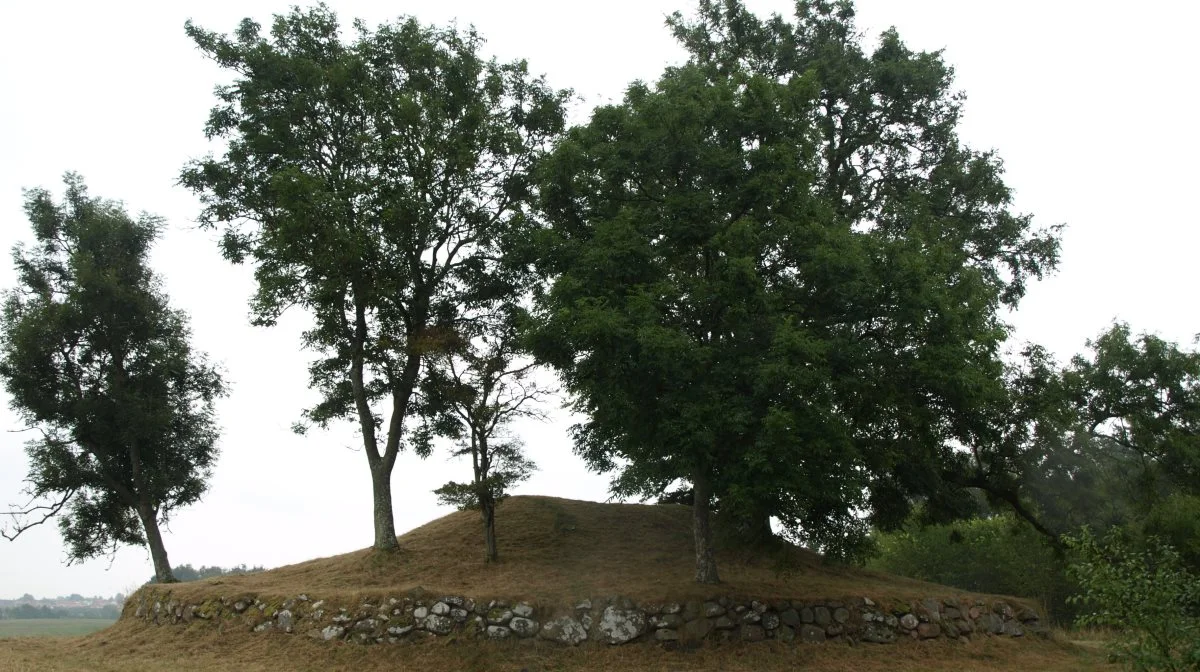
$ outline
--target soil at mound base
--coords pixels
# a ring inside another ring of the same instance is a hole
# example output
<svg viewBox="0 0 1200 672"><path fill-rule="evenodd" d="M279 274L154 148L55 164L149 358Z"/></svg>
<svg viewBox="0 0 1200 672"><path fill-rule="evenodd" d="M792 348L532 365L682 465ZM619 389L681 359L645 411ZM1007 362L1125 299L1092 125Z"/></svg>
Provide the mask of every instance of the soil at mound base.
<svg viewBox="0 0 1200 672"><path fill-rule="evenodd" d="M747 549L725 539L717 553L722 586L705 586L694 583L690 508L680 505L599 503L547 497L519 496L506 499L498 508L496 521L501 562L484 564L480 516L471 510L453 513L399 536L400 551L381 554L368 549L243 576L217 578L171 586L179 599L199 601L204 595L239 593L284 597L305 593L327 599L362 595L397 594L420 588L433 593L526 600L549 604L600 596L622 595L638 600L668 600L701 599L717 594L798 599L864 596L877 600L909 600L935 596L962 595L964 591L865 570L824 564L817 554L782 543L770 549Z"/></svg>

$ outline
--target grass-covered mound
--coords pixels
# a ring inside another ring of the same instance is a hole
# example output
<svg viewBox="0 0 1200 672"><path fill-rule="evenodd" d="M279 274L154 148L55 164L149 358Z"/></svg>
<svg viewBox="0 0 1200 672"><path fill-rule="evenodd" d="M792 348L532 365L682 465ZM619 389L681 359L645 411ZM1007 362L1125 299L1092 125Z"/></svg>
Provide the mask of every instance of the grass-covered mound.
<svg viewBox="0 0 1200 672"><path fill-rule="evenodd" d="M563 603L588 597L620 595L639 600L700 599L716 594L796 598L867 596L877 600L907 600L962 593L954 589L880 573L824 563L818 554L781 542L769 547L747 547L721 531L722 525L718 518L720 586L702 586L692 581L694 563L690 508L680 505L607 504L547 497L521 496L506 499L497 510L497 525L501 562L484 564L480 517L473 511L453 513L399 536L400 551L381 554L368 549L242 576L218 578L171 586L178 599L200 602L208 593L247 593L285 597L304 593L325 599L384 594L401 594L420 588L431 593L525 600L546 604Z"/></svg>

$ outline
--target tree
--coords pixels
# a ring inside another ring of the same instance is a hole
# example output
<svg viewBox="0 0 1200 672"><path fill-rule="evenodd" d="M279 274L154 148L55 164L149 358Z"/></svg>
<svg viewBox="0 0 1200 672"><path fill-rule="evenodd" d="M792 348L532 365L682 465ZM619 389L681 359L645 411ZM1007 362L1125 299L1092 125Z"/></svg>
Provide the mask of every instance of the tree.
<svg viewBox="0 0 1200 672"><path fill-rule="evenodd" d="M520 418L542 418L540 411L534 405L550 393L534 379L535 367L522 350L516 322L520 312L501 308L475 322L473 333L468 332L462 344L432 361L423 387L427 397L422 411L429 419L426 432L455 440L457 445L453 456L471 456L472 480L466 483L449 482L435 491L441 501L465 509L478 509L481 513L485 544L485 563L499 560L495 529L495 509L511 487L527 478L535 466L524 454L521 440L508 432L511 421Z"/></svg>
<svg viewBox="0 0 1200 672"><path fill-rule="evenodd" d="M898 526L919 497L936 510L969 502L965 489L948 479L961 459L954 449L980 432L975 406L999 394L1000 346L1008 332L997 311L1020 300L1026 280L1053 268L1058 250L1054 231L1035 231L1029 217L1013 214L997 158L962 147L954 133L960 103L938 54L913 53L889 30L871 56L862 53L848 3L799 2L795 26L776 16L763 22L733 0L701 3L698 22L669 21L691 56L687 64L668 69L653 87L635 82L620 104L597 108L588 124L572 129L540 173L545 224L535 264L552 282L537 298L536 354L559 371L585 422L575 428L576 450L596 469L617 471L614 492L656 497L680 479L692 483L698 582L718 581L707 512L715 496L729 516L776 517L799 539L832 553L854 553L870 524Z"/></svg>
<svg viewBox="0 0 1200 672"><path fill-rule="evenodd" d="M1091 351L1074 357L1062 367L1043 349L1031 345L1007 372L1007 394L989 412L994 432L972 447L972 458L964 480L1009 506L1056 546L1059 536L1087 525L1100 529L1121 526L1144 537L1162 536L1178 548L1193 566L1200 569L1200 524L1191 512L1200 511L1200 353L1181 350L1178 345L1149 334L1133 335L1128 325L1117 323L1086 344Z"/></svg>
<svg viewBox="0 0 1200 672"><path fill-rule="evenodd" d="M342 42L335 13L321 5L276 17L268 38L247 18L231 36L218 35L187 23L187 32L205 54L238 76L234 84L221 87L205 133L228 142L224 156L192 162L182 173L182 183L202 196L202 224L224 227L223 252L232 262L253 261L258 288L251 303L256 325L272 325L289 306L307 309L316 320L302 342L319 355L310 368L311 381L323 400L305 413L306 421L322 426L341 417L356 419L372 479L375 549L396 548L390 478L397 455L404 447L404 423L419 382L422 359L440 351L452 337L461 310L487 298L489 275L500 257L501 237L521 226L529 194L526 173L544 144L562 129L565 94L530 76L524 62L502 64L480 57L481 38L474 32L423 26L410 17L372 31L356 22L353 42Z"/></svg>
<svg viewBox="0 0 1200 672"><path fill-rule="evenodd" d="M119 203L89 197L81 177L67 174L65 202L56 205L46 190L28 191L25 206L37 244L30 249L19 245L14 251L19 286L7 293L0 328L0 374L12 399L10 404L39 436L25 444L30 463L28 508L13 512L15 526L3 534L10 539L56 515L71 559L80 560L114 551L121 544L149 546L158 582L174 581L159 528L176 508L199 501L218 453L214 401L226 391L221 377L202 355L191 350L186 315L171 307L148 263L148 254L162 227L162 220L146 214L132 220Z"/></svg>

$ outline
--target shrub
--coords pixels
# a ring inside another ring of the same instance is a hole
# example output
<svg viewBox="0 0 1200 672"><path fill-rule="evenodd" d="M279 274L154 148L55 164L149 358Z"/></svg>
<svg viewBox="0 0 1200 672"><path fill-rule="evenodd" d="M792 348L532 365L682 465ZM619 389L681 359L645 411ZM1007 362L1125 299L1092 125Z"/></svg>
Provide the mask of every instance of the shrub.
<svg viewBox="0 0 1200 672"><path fill-rule="evenodd" d="M1109 645L1116 658L1131 670L1200 671L1200 578L1189 572L1181 556L1173 547L1153 537L1135 545L1118 529L1099 539L1085 526L1076 536L1064 536L1064 541L1073 554L1067 572L1078 584L1081 592L1070 600L1087 608L1076 620L1080 626L1111 626L1118 632Z"/></svg>

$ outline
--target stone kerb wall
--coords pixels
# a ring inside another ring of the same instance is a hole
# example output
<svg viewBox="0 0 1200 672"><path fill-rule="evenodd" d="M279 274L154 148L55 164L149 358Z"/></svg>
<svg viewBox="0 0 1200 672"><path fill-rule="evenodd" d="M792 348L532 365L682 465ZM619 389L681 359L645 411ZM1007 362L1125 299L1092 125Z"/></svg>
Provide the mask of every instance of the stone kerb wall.
<svg viewBox="0 0 1200 672"><path fill-rule="evenodd" d="M1005 601L970 598L931 598L909 603L881 605L865 597L846 600L783 600L763 601L718 597L705 601L639 603L619 597L583 601L572 606L542 607L525 602L486 601L457 596L430 597L418 594L346 606L331 604L304 594L283 601L262 600L253 595L214 597L196 605L174 599L168 587L143 588L128 602L123 616L165 626L205 622L257 632L299 633L321 640L343 640L366 644L404 642L439 636L486 639L544 639L564 644L658 642L667 646L704 641L760 641L768 639L811 643L827 641L889 643L902 639L967 638L986 636L1020 636L1045 632L1037 612Z"/></svg>

